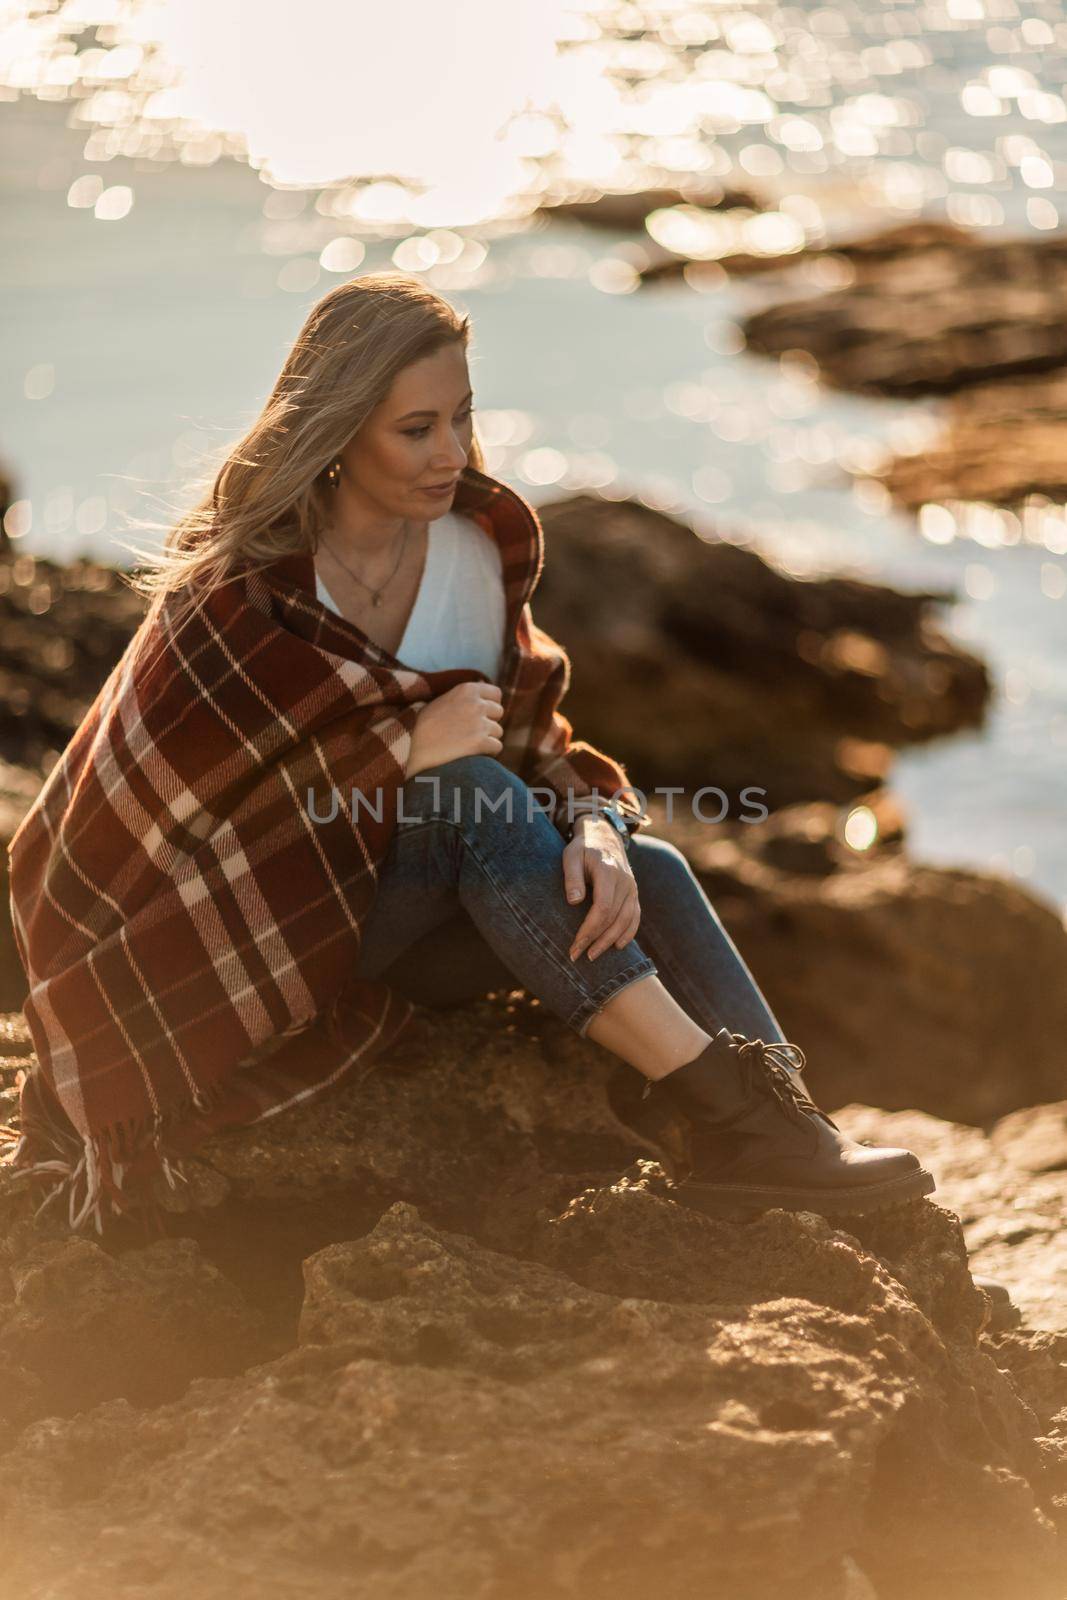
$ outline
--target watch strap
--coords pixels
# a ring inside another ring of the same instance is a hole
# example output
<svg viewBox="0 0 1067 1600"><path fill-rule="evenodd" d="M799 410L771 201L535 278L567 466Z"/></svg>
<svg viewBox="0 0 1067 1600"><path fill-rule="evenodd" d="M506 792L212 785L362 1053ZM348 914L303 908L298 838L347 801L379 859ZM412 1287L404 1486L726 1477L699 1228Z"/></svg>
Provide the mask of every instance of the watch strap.
<svg viewBox="0 0 1067 1600"><path fill-rule="evenodd" d="M641 826L641 820L626 813L613 801L604 801L594 806L584 806L575 812L571 819L564 821L565 836L569 842L573 838L579 819L584 816L601 816L608 820L615 829L624 839L628 848L630 836Z"/></svg>

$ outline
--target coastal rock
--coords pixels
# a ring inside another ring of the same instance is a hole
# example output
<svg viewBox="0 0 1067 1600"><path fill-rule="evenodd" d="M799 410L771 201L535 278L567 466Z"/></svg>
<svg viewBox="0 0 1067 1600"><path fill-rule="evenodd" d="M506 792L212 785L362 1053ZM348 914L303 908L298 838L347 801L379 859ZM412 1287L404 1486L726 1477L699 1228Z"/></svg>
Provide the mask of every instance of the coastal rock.
<svg viewBox="0 0 1067 1600"><path fill-rule="evenodd" d="M27 992L25 977L18 955L10 913L9 865L7 847L24 815L29 809L41 786L41 774L29 768L14 766L0 760L0 1014L17 1010L22 1004Z"/></svg>
<svg viewBox="0 0 1067 1600"><path fill-rule="evenodd" d="M914 1110L890 1112L854 1103L834 1111L834 1118L851 1137L914 1149L937 1180L936 1201L959 1216L973 1273L992 1276L1005 1284L1023 1315L1025 1327L1066 1336L1056 1394L1067 1428L1067 1160L1035 1171L1030 1162L1048 1160L1051 1149L1067 1140L1067 1100L1014 1112L992 1124L988 1131L932 1117Z"/></svg>
<svg viewBox="0 0 1067 1600"><path fill-rule="evenodd" d="M49 1238L50 1226L24 1221L9 1227L0 1244L0 1351L8 1376L0 1400L0 1414L10 1430L33 1418L67 1416L119 1395L140 1406L151 1406L181 1395L194 1375L233 1374L248 1364L249 1351L257 1342L256 1319L235 1287L201 1257L192 1239L164 1239L144 1249L114 1256L87 1237L68 1234Z"/></svg>
<svg viewBox="0 0 1067 1600"><path fill-rule="evenodd" d="M845 238L829 242L799 242L788 228L780 231L791 240L787 247L779 246L773 234L767 236L766 247L757 252L743 247L744 222L732 237L725 227L708 240L704 255L687 255L658 244L647 252L649 260L637 270L640 282L646 284L682 279L696 286L723 281L728 276L750 276L783 272L789 289L809 283L820 290L851 283L855 269L883 267L927 251L950 250L968 245L977 237L969 230L935 219L922 219L877 229L873 233L853 239Z"/></svg>
<svg viewBox="0 0 1067 1600"><path fill-rule="evenodd" d="M7 531L6 522L7 513L16 496L14 480L2 462L0 462L0 557L10 550L12 542Z"/></svg>
<svg viewBox="0 0 1067 1600"><path fill-rule="evenodd" d="M985 1124L1016 1109L1059 1098L1067 1081L1067 930L1060 912L1024 887L995 875L914 863L894 838L892 796L870 795L849 812L825 804L785 808L763 824L706 826L678 811L671 831L764 993L786 1036L807 1051L806 1083L821 1105L859 1099L894 1110L914 1107L955 1121ZM854 821L863 827L862 848L849 847L845 832Z"/></svg>
<svg viewBox="0 0 1067 1600"><path fill-rule="evenodd" d="M747 349L766 356L802 349L816 359L823 382L837 389L902 397L951 393L970 384L1067 367L1067 231L1040 237L989 239L965 229L925 226L919 232L890 230L887 238L838 243L821 255L836 258L840 284L814 296L801 296L754 312L742 324Z"/></svg>
<svg viewBox="0 0 1067 1600"><path fill-rule="evenodd" d="M940 1183L935 1197L833 1223L816 1214L769 1211L746 1223L709 1218L681 1203L646 1140L615 1112L614 1079L627 1069L516 991L434 1014L369 1077L270 1123L214 1136L187 1164L210 1175L215 1204L168 1214L168 1238L154 1245L62 1238L47 1213L31 1224L25 1187L0 1182L0 1236L22 1303L0 1306L0 1349L33 1380L2 1457L6 1573L13 1592L43 1600L113 1600L349 1594L369 1600L564 1595L587 1600L724 1591L734 1600L874 1595L877 1600L1013 1593L1057 1600L1067 1577L1067 1371L1055 1341L1066 1284L1048 1256L1047 1293L1025 1298L1023 1241L1005 1234L1017 1200L1045 1206L1052 1240L1057 1172L1060 1106L1009 1119L990 1133L852 1103L839 1114L851 1132L916 1147ZM970 1279L977 1260L1013 1285L1035 1324L991 1339L988 1301ZM135 1340L144 1386L115 1383L102 1353ZM68 1391L60 1409L42 1394L66 1360ZM165 1350L153 1389L147 1356ZM138 1322L149 1307L165 1341ZM202 1364L225 1349L233 1366Z"/></svg>
<svg viewBox="0 0 1067 1600"><path fill-rule="evenodd" d="M346 1594L377 1599L563 1595L590 1600L635 1600L649 1591L676 1600L707 1587L743 1600L768 1600L785 1583L802 1600L845 1594L850 1573L878 1596L962 1594L965 1585L1025 1580L1030 1594L1052 1600L1061 1571L1052 1466L1033 1437L1036 1418L977 1338L981 1298L967 1288L954 1219L925 1202L916 1203L907 1276L917 1277L916 1257L942 1288L935 1321L914 1299L893 1264L817 1216L772 1213L742 1229L712 1222L656 1196L638 1175L627 1185L587 1189L543 1225L577 1238L556 1252L595 1270L621 1252L609 1289L534 1260L519 1260L430 1225L409 1202L394 1202L367 1236L310 1255L298 1342L290 1352L231 1380L196 1380L179 1400L145 1411L120 1401L27 1428L4 1454L7 1577L19 1594L64 1597L272 1596ZM667 1270L658 1254L666 1235L673 1247ZM625 1293L630 1262L640 1286Z"/></svg>
<svg viewBox="0 0 1067 1600"><path fill-rule="evenodd" d="M884 780L895 748L981 724L992 687L983 662L948 638L936 623L936 606L953 597L943 592L904 592L850 578L796 579L757 553L730 542L704 540L683 522L634 502L609 502L583 494L540 506L548 555L534 601L539 625L566 647L573 667L564 712L581 735L624 762L634 783L649 790L658 785L717 786L728 792L732 817L750 813L739 792L750 785L770 811L799 800L848 800Z"/></svg>
<svg viewBox="0 0 1067 1600"><path fill-rule="evenodd" d="M944 426L939 438L920 449L888 456L885 466L855 474L883 483L899 506L914 511L924 504L957 500L1018 508L1032 495L1061 503L1067 496L1063 459L1067 427L1067 347L1062 309L1067 299L1067 234L999 240L934 218L879 229L869 235L760 256L732 249L712 260L680 257L655 244L638 274L643 283L683 278L699 285L704 278L781 271L788 299L753 312L742 325L747 349L757 354L813 359L825 384L841 390L898 397L945 395Z"/></svg>
<svg viewBox="0 0 1067 1600"><path fill-rule="evenodd" d="M62 751L141 619L145 605L114 569L83 560L65 566L25 552L0 551L0 760L35 769L46 766Z"/></svg>
<svg viewBox="0 0 1067 1600"><path fill-rule="evenodd" d="M577 199L545 204L537 209L543 217L577 221L611 231L641 231L647 216L653 211L682 204L713 211L741 208L755 212L763 209L763 202L751 191L703 181L680 187L662 187L626 192L591 191L589 199Z"/></svg>
<svg viewBox="0 0 1067 1600"><path fill-rule="evenodd" d="M1022 508L1031 497L1043 497L1059 505L1067 498L1067 371L973 385L951 396L945 403L943 430L935 441L912 453L896 453L884 468L864 474L883 484L899 505L916 512L923 504L947 501L976 501L1003 507Z"/></svg>

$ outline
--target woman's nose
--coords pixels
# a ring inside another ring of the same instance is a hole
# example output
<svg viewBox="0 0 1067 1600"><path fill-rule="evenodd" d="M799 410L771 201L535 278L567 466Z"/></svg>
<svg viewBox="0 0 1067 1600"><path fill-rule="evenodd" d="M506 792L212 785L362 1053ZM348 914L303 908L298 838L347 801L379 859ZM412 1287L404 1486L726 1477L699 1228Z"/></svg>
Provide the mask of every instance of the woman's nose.
<svg viewBox="0 0 1067 1600"><path fill-rule="evenodd" d="M469 451L454 434L451 442L453 447L442 462L442 469L446 471L450 469L456 471L466 465Z"/></svg>

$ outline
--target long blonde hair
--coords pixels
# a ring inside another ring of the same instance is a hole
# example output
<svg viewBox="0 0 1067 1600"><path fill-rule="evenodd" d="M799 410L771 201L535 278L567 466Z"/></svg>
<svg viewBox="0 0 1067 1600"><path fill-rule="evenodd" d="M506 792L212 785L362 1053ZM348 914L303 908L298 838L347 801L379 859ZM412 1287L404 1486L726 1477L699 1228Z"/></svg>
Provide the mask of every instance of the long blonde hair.
<svg viewBox="0 0 1067 1600"><path fill-rule="evenodd" d="M257 570L286 555L316 548L329 514L327 471L342 449L386 395L401 369L449 344L469 342L471 322L417 277L384 271L357 277L335 286L313 306L288 355L262 411L245 435L230 448L213 481L206 479L201 497L173 526L160 550L148 551L122 545L144 563L134 574L123 574L130 587L151 601L150 617L168 594L184 589L194 609L240 565L245 572ZM474 434L468 464L484 471L483 452Z"/></svg>

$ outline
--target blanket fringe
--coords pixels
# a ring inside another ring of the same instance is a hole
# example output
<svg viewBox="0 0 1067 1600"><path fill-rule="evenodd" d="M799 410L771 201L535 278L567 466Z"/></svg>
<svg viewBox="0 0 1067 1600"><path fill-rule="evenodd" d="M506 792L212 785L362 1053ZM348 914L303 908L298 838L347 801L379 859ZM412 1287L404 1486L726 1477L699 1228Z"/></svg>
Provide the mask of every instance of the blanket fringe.
<svg viewBox="0 0 1067 1600"><path fill-rule="evenodd" d="M16 1141L13 1149L0 1157L0 1169L9 1173L11 1181L57 1179L34 1213L35 1219L54 1203L65 1204L70 1231L80 1232L90 1220L98 1236L103 1234L105 1222L113 1217L132 1217L140 1220L151 1237L164 1235L163 1212L151 1193L153 1177L160 1173L172 1191L189 1179L182 1160L167 1149L165 1139L172 1127L188 1118L192 1110L209 1113L222 1097L224 1087L197 1091L183 1103L148 1118L128 1119L105 1126L86 1138L60 1127L32 1086L32 1075L22 1086L22 1135L7 1126L0 1128L0 1138Z"/></svg>

